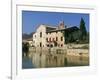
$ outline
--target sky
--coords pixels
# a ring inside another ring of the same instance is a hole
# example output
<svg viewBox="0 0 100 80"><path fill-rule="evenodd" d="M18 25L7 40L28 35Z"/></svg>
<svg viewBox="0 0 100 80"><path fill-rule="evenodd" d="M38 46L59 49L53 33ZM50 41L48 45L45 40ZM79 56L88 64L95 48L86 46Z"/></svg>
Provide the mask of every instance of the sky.
<svg viewBox="0 0 100 80"><path fill-rule="evenodd" d="M22 11L22 21L23 33L27 33L28 34L32 32L35 32L37 27L42 24L44 24L54 26L58 26L60 21L64 21L64 24L69 27L75 26L79 27L81 18L83 18L85 22L86 30L89 31L89 14L83 13L69 13L65 12L67 13L61 12L46 12L40 11L42 12L38 11Z"/></svg>

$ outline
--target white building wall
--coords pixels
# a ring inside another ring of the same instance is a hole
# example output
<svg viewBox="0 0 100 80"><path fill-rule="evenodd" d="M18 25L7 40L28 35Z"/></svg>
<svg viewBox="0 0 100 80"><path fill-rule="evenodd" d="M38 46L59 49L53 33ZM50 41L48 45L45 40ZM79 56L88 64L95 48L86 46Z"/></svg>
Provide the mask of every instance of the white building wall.
<svg viewBox="0 0 100 80"><path fill-rule="evenodd" d="M35 35L33 35L33 41L34 39L35 43L35 47L40 47L40 43L41 43L41 47L46 47L46 26L44 25L40 25L37 29ZM42 32L42 37L40 37L40 33ZM36 37L34 37L35 36L36 34Z"/></svg>
<svg viewBox="0 0 100 80"><path fill-rule="evenodd" d="M33 43L35 47L40 47L40 43L41 43L41 47L47 47L47 43L48 44L50 45L51 43L54 47L54 42L52 42L53 41L53 37L55 41L57 42L57 47L58 45L60 48L62 44L64 47L64 36L62 32L60 31L48 33L46 33L46 25L40 25L37 29L35 34L33 34ZM40 33L42 32L42 37L40 37ZM63 37L63 41L61 41L61 37ZM51 37L51 41L50 43L49 40ZM58 40L56 41L56 38L57 36ZM46 38L48 38L48 43L46 39Z"/></svg>
<svg viewBox="0 0 100 80"><path fill-rule="evenodd" d="M37 36L35 32L33 35L33 46L37 47L36 46L37 41L36 38Z"/></svg>

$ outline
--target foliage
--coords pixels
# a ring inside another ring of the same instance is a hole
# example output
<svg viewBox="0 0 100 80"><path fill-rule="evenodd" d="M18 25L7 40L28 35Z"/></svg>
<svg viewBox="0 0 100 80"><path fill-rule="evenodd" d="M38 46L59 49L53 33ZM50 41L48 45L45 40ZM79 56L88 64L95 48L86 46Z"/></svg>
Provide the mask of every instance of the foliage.
<svg viewBox="0 0 100 80"><path fill-rule="evenodd" d="M86 29L85 22L83 18L81 18L80 24L79 28L75 26L70 28L66 28L63 34L65 39L65 44L72 43L78 43L76 44L81 43L79 44L89 43L89 32L86 31Z"/></svg>
<svg viewBox="0 0 100 80"><path fill-rule="evenodd" d="M80 25L80 40L84 40L82 41L86 40L87 33L85 23L83 18L81 18Z"/></svg>

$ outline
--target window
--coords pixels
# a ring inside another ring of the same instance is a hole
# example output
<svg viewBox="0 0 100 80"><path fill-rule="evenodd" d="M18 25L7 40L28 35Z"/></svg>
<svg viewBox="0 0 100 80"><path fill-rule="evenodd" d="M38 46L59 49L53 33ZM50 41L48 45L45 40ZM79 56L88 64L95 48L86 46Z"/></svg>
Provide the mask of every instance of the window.
<svg viewBox="0 0 100 80"><path fill-rule="evenodd" d="M48 42L48 38L46 38L47 43Z"/></svg>
<svg viewBox="0 0 100 80"><path fill-rule="evenodd" d="M40 32L40 37L42 37L42 32Z"/></svg>
<svg viewBox="0 0 100 80"><path fill-rule="evenodd" d="M51 42L51 38L49 38L50 43Z"/></svg>
<svg viewBox="0 0 100 80"><path fill-rule="evenodd" d="M61 41L63 41L63 37L61 37Z"/></svg>
<svg viewBox="0 0 100 80"><path fill-rule="evenodd" d="M40 41L40 47L42 47L42 43Z"/></svg>
<svg viewBox="0 0 100 80"><path fill-rule="evenodd" d="M55 41L54 37L53 40L54 41Z"/></svg>
<svg viewBox="0 0 100 80"><path fill-rule="evenodd" d="M46 46L49 47L49 44Z"/></svg>
<svg viewBox="0 0 100 80"><path fill-rule="evenodd" d="M56 37L56 41L58 41L58 37Z"/></svg>
<svg viewBox="0 0 100 80"><path fill-rule="evenodd" d="M63 47L63 44L61 44L61 47Z"/></svg>
<svg viewBox="0 0 100 80"><path fill-rule="evenodd" d="M52 43L50 46L51 47L53 47Z"/></svg>

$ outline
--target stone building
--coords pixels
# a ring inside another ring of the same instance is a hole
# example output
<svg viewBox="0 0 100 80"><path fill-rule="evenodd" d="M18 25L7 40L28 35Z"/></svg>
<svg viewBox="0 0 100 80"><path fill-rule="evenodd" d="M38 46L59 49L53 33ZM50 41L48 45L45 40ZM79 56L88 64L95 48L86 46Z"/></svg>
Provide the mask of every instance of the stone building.
<svg viewBox="0 0 100 80"><path fill-rule="evenodd" d="M77 36L79 33L79 28L75 26L69 28L65 27L63 20L62 22L60 22L58 26L50 26L42 24L37 28L35 33L33 35L33 45L36 47L63 47L66 43L67 45L67 42L71 40L73 38L74 41L78 39L79 37L80 36L76 37L75 38L75 34Z"/></svg>
<svg viewBox="0 0 100 80"><path fill-rule="evenodd" d="M28 43L31 48L33 45L33 39L31 38L27 39L22 40L22 43Z"/></svg>

